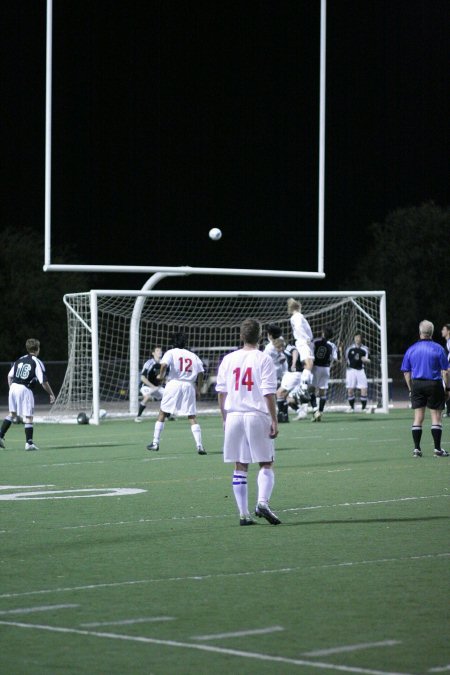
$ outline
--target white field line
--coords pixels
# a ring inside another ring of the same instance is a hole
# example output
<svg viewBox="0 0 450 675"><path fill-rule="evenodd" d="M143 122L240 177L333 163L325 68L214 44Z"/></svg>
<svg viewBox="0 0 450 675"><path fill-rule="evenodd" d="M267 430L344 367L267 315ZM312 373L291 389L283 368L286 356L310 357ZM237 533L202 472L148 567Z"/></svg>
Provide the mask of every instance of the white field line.
<svg viewBox="0 0 450 675"><path fill-rule="evenodd" d="M439 495L433 495L405 497L389 499L369 501L348 502L330 505L323 505L300 507L295 507L282 510L278 510L281 512L293 512L307 510L335 508L342 507L365 506L369 506L381 504L416 501L439 498L441 497L448 498L450 494L441 494Z"/></svg>
<svg viewBox="0 0 450 675"><path fill-rule="evenodd" d="M76 608L80 606L77 604L61 604L59 605L48 605L40 606L25 608L20 608L9 610L0 610L0 615L10 615L25 614L39 612L43 612L57 610L61 609Z"/></svg>
<svg viewBox="0 0 450 675"><path fill-rule="evenodd" d="M376 444L382 444L388 442L399 442L405 440L401 438L383 438L385 439L369 440L365 440L364 443L367 444L371 444L369 443Z"/></svg>
<svg viewBox="0 0 450 675"><path fill-rule="evenodd" d="M356 437L342 437L324 438L320 436L308 436L302 435L304 436L291 437L296 440L301 439L305 444L312 440L319 439L325 442L335 443L338 442L356 441L360 438Z"/></svg>
<svg viewBox="0 0 450 675"><path fill-rule="evenodd" d="M44 464L40 464L39 467L43 468L62 467L78 465L104 464L106 463L110 464L116 460L86 460L84 461L63 462ZM179 458L175 456L156 456L154 457L150 457L139 460L145 462L159 460L174 460Z"/></svg>
<svg viewBox="0 0 450 675"><path fill-rule="evenodd" d="M272 655L224 648L170 640L164 640L145 637L108 633L45 625L36 625L16 622L0 621L0 625L45 631L56 633L82 635L89 637L94 637L165 646L174 648L189 649L206 652L262 661L289 664L307 667L311 669L338 671L349 673L357 673L361 675L410 675L406 673L384 671L318 662Z"/></svg>
<svg viewBox="0 0 450 675"><path fill-rule="evenodd" d="M255 570L244 572L192 575L176 577L163 577L100 583L68 587L61 587L21 592L11 592L0 594L0 599L57 593L97 590L127 586L142 585L157 583L199 581L228 578L247 577L270 574L283 574L296 573L303 570L317 570L324 569L388 563L403 563L411 561L432 560L449 557L450 551L434 554L420 554L412 556L396 558L387 558L357 561L345 561L337 563L328 563L320 565L302 565L294 567L267 569Z"/></svg>
<svg viewBox="0 0 450 675"><path fill-rule="evenodd" d="M447 664L446 666L431 668L427 671L430 673L438 673L450 671L450 664Z"/></svg>
<svg viewBox="0 0 450 675"><path fill-rule="evenodd" d="M85 529L103 527L110 527L128 525L135 525L145 523L153 523L169 521L182 521L210 519L229 518L231 514L182 516L175 516L168 518L141 518L137 520L129 521L117 521L69 526L62 526L54 529L70 530L73 529ZM368 506L391 503L440 498L442 497L446 498L450 496L449 494L440 494L436 495L429 495L418 497L417 496L383 500L339 503L341 504L315 505L289 508L277 510L281 513L318 510L323 509L334 509L340 507L345 508L355 506ZM11 534L17 530L1 530L0 534ZM4 487L0 487L0 489L7 489ZM19 486L9 486L13 488ZM38 487L36 486L27 486L30 487ZM142 483L147 485L147 482Z"/></svg>
<svg viewBox="0 0 450 675"><path fill-rule="evenodd" d="M415 496L373 501L362 502L349 502L337 504L303 506L283 509L277 509L281 513L326 509L334 509L339 507L346 508L353 506L369 506L390 503L419 500L432 499L450 496L449 494L440 494L438 495L430 495L419 497ZM141 518L135 521L118 521L99 523L84 525L62 526L57 529L83 529L101 527L107 527L123 525L130 525L142 523L161 522L167 520L174 521L197 520L201 519L224 518L231 517L228 514L213 515L174 516L168 519L159 518L149 519Z"/></svg>
<svg viewBox="0 0 450 675"><path fill-rule="evenodd" d="M271 633L276 632L284 631L285 629L280 626L272 626L267 628L255 629L249 629L241 631L225 633L206 635L196 636L192 636L191 639L202 641L205 641L219 639L223 639L253 635L258 635Z"/></svg>
<svg viewBox="0 0 450 675"><path fill-rule="evenodd" d="M306 652L303 653L304 656L324 656L341 653L350 652L375 648L394 646L401 644L401 641L393 640L387 640L371 643L362 643L325 649Z"/></svg>
<svg viewBox="0 0 450 675"><path fill-rule="evenodd" d="M85 628L92 627L96 627L112 625L131 625L139 623L160 622L170 621L175 620L175 617L165 616L159 616L155 617L145 617L132 619L120 620L105 622L99 622L83 623L79 625Z"/></svg>

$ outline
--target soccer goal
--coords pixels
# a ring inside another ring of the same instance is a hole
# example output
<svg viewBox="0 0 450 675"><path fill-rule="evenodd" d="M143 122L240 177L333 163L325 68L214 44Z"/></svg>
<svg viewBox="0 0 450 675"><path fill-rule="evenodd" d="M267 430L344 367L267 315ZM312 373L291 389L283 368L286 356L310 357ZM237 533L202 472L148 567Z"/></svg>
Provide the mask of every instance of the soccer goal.
<svg viewBox="0 0 450 675"><path fill-rule="evenodd" d="M141 367L150 355L152 347L161 346L165 351L170 345L170 336L175 332L185 332L189 348L198 354L205 366L205 380L202 400L206 403L206 410L218 411L214 386L218 365L224 354L239 347L239 326L245 318L257 318L264 326L269 323L279 324L287 341L292 341L289 317L286 310L287 298L294 297L302 302L302 312L307 318L316 337L325 326L332 329L332 341L344 348L353 342L354 333L360 331L370 351L371 362L366 369L369 382L369 404L384 412L388 412L388 383L385 292L282 292L133 291L94 290L87 293L77 293L64 296L68 322L68 365L63 384L47 421L74 421L81 410L89 414L94 423L98 423L103 409L110 416L134 417L138 409ZM343 409L346 405L345 372L346 366L342 359L332 367L327 409Z"/></svg>

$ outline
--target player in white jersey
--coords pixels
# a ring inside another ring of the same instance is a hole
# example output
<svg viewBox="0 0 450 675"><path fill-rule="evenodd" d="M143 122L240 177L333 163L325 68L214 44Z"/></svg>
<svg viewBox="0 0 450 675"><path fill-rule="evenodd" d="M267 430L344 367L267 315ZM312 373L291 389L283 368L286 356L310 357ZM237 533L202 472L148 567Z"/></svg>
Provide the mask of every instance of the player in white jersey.
<svg viewBox="0 0 450 675"><path fill-rule="evenodd" d="M441 334L446 342L446 347L448 355L449 367L450 369L450 324L445 324L442 328ZM446 409L445 416L450 418L450 398L446 400Z"/></svg>
<svg viewBox="0 0 450 675"><path fill-rule="evenodd" d="M283 337L279 337L270 341L266 346L264 350L271 358L274 364L276 370L277 382L278 386L280 384L284 374L287 370L288 366L287 362L287 358L284 352L286 345L285 341Z"/></svg>
<svg viewBox="0 0 450 675"><path fill-rule="evenodd" d="M9 395L9 413L3 421L0 431L0 447L5 448L4 437L15 418L19 416L24 418L26 443L25 450L33 451L38 449L33 440L34 395L33 390L38 381L50 397L50 403L54 403L55 397L48 381L44 364L38 357L40 352L40 344L39 340L31 338L26 341L27 354L16 360L8 373Z"/></svg>
<svg viewBox="0 0 450 675"><path fill-rule="evenodd" d="M184 334L178 333L173 336L174 347L166 352L162 357L160 372L157 378L162 383L168 370L168 376L162 399L159 414L154 429L153 442L146 447L151 451L158 451L160 440L164 427L166 418L170 415L187 416L191 425L191 430L195 440L198 454L207 455L202 443L201 428L196 419L196 396L200 397L200 393L203 381L203 364L197 355L185 348L186 338Z"/></svg>
<svg viewBox="0 0 450 675"><path fill-rule="evenodd" d="M234 462L233 490L240 516L240 525L254 525L255 521L249 516L247 476L249 463L259 463L260 469L258 475L258 494L255 515L264 518L273 525L279 524L281 520L270 510L269 501L273 490L274 480L273 464L275 451L274 440L278 433L276 401L277 382L275 369L272 359L264 352L259 351L258 344L261 337L261 327L258 321L248 318L241 324L241 339L244 344L242 348L225 356L219 367L216 388L225 429L224 448L224 462Z"/></svg>
<svg viewBox="0 0 450 675"><path fill-rule="evenodd" d="M287 309L291 317L290 321L295 341L295 345L299 353L300 360L303 362L304 367L301 376L301 382L302 388L306 391L311 384L313 378L312 371L314 363L314 354L312 348L313 334L310 326L307 320L301 312L301 303L293 298L289 298L287 302Z"/></svg>

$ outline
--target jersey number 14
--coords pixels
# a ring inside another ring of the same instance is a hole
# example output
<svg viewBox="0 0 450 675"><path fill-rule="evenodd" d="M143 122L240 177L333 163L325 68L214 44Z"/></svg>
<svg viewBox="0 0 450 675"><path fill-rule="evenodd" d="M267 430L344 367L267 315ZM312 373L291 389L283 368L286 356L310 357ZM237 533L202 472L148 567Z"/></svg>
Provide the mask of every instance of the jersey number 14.
<svg viewBox="0 0 450 675"><path fill-rule="evenodd" d="M241 380L241 368L237 367L233 372L234 377L235 375L235 391L239 390L239 387L242 386L246 387L248 391L251 391L254 383L252 379L252 367L247 367L244 372Z"/></svg>

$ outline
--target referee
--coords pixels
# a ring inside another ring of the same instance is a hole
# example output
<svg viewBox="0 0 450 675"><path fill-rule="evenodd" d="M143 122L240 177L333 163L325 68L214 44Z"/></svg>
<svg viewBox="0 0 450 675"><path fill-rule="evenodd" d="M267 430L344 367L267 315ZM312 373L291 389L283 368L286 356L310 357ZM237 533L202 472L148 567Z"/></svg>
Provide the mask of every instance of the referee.
<svg viewBox="0 0 450 675"><path fill-rule="evenodd" d="M434 326L430 321L424 320L419 324L419 340L410 347L405 353L401 367L411 396L411 406L414 411L414 420L412 428L412 434L414 445L413 457L422 457L420 444L422 433L422 426L425 414L425 406L430 409L432 423L431 432L434 443L434 455L438 457L446 457L450 454L441 448L442 426L442 412L446 400L450 396L448 361L443 347L432 340Z"/></svg>

